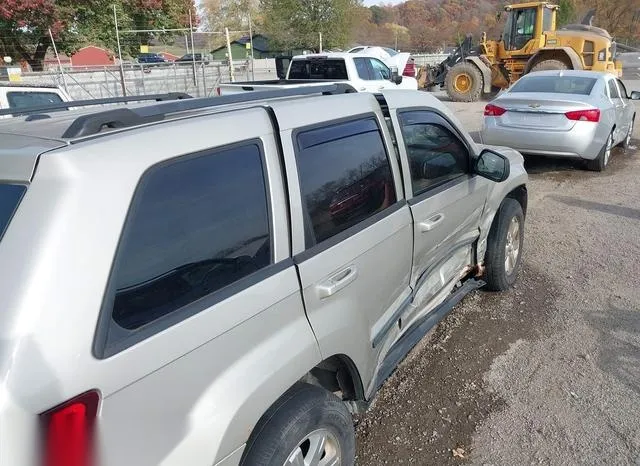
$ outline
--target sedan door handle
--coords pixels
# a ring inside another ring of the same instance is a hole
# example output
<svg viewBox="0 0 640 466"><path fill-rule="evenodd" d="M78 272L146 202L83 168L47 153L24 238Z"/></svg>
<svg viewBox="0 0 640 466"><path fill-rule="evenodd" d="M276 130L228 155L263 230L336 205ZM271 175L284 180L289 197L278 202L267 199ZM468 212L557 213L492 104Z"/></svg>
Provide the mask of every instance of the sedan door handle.
<svg viewBox="0 0 640 466"><path fill-rule="evenodd" d="M361 92L362 92L366 91L366 87L362 87L358 90Z"/></svg>
<svg viewBox="0 0 640 466"><path fill-rule="evenodd" d="M427 220L419 223L420 231L423 233L431 231L437 227L445 218L444 214L438 213L433 216Z"/></svg>
<svg viewBox="0 0 640 466"><path fill-rule="evenodd" d="M358 276L357 268L354 266L350 266L345 269L335 274L323 283L316 286L317 293L320 299L324 299L333 295L353 282Z"/></svg>

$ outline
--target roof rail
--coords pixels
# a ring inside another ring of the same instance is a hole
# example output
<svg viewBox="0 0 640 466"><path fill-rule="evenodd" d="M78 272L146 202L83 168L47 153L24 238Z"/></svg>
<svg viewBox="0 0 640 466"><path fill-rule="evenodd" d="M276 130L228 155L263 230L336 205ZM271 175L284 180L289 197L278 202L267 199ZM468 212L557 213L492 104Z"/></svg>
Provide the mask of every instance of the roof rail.
<svg viewBox="0 0 640 466"><path fill-rule="evenodd" d="M193 110L203 109L231 104L265 100L277 98L302 96L318 94L325 95L332 95L358 92L351 85L344 83L331 83L331 84L262 91L255 91L225 96L180 100L133 108L121 108L82 115L75 119L62 136L64 138L75 138L97 134L104 128L125 128L162 120L168 114Z"/></svg>
<svg viewBox="0 0 640 466"><path fill-rule="evenodd" d="M20 108L16 108L0 109L0 116L8 115L19 116L30 115L38 113L44 113L55 110L65 110L71 108L98 105L133 102L150 101L161 101L178 100L192 98L190 94L174 92L175 93L144 95L108 98L80 100L43 105Z"/></svg>

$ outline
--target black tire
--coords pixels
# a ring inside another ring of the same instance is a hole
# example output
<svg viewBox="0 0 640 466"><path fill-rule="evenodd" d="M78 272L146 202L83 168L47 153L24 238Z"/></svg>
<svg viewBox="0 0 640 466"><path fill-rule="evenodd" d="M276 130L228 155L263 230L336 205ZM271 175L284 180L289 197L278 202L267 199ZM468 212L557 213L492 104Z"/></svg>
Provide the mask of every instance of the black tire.
<svg viewBox="0 0 640 466"><path fill-rule="evenodd" d="M332 441L339 445L342 465L351 466L355 463L355 435L353 421L351 415L343 402L331 392L316 386L303 383L296 383L261 418L250 437L241 462L242 466L282 466L298 446L303 453L306 445L305 438L318 429L323 429L333 435ZM325 454L331 454L330 450L331 442L327 442Z"/></svg>
<svg viewBox="0 0 640 466"><path fill-rule="evenodd" d="M553 59L545 60L541 61L536 64L531 68L530 72L552 70L568 70L569 66L564 62L559 60Z"/></svg>
<svg viewBox="0 0 640 466"><path fill-rule="evenodd" d="M611 145L610 151L613 149L613 135L614 131L612 130L605 144L596 158L592 160L587 161L586 164L587 169L591 171L601 172L605 170L608 165L609 160L606 155L607 147L610 143ZM611 151L609 155L610 158Z"/></svg>
<svg viewBox="0 0 640 466"><path fill-rule="evenodd" d="M631 140L632 138L635 120L635 115L632 120L631 125L627 134L625 138L618 146L622 148L626 151L630 148L631 144Z"/></svg>
<svg viewBox="0 0 640 466"><path fill-rule="evenodd" d="M469 62L460 62L452 67L447 73L445 80L445 88L449 96L453 101L460 102L474 102L479 100L481 96L483 87L483 78L481 73L477 66ZM464 76L469 81L468 88L463 88L457 84L459 79Z"/></svg>
<svg viewBox="0 0 640 466"><path fill-rule="evenodd" d="M485 276L486 288L493 291L500 291L507 290L515 283L521 262L523 248L524 232L524 214L521 205L514 199L506 198L502 203L497 213L489 232L487 248L485 259ZM518 252L516 260L512 270L508 272L505 264L506 260L507 239L510 225L514 217L519 223L518 248Z"/></svg>

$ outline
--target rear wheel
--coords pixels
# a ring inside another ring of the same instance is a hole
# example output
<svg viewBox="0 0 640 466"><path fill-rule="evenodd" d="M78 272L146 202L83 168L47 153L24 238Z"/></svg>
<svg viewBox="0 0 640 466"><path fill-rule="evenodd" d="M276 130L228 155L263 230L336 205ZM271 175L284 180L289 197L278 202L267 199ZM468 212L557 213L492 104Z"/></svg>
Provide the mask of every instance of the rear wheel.
<svg viewBox="0 0 640 466"><path fill-rule="evenodd" d="M352 418L344 403L332 393L320 387L303 383L297 383L280 398L260 420L249 440L242 461L242 465L251 466L352 466L355 460L355 436Z"/></svg>
<svg viewBox="0 0 640 466"><path fill-rule="evenodd" d="M613 129L604 146L598 155L595 159L587 162L587 168L592 171L596 171L601 172L605 170L609 162L611 154L613 147Z"/></svg>
<svg viewBox="0 0 640 466"><path fill-rule="evenodd" d="M554 59L550 59L541 61L536 64L531 68L530 72L552 70L566 70L570 67L565 63L559 60Z"/></svg>
<svg viewBox="0 0 640 466"><path fill-rule="evenodd" d="M447 73L445 81L445 87L449 96L453 101L462 102L474 102L480 99L483 86L483 80L481 72L474 64L467 62L460 62L452 67Z"/></svg>

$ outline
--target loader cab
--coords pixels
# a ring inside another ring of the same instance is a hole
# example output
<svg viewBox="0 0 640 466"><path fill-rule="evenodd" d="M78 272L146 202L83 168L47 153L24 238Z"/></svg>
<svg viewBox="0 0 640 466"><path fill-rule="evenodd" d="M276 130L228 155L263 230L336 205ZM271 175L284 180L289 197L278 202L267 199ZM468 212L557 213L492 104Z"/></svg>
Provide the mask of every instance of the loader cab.
<svg viewBox="0 0 640 466"><path fill-rule="evenodd" d="M507 17L502 37L505 51L516 51L524 49L531 40L541 37L542 32L555 30L556 20L556 14L557 6L545 3L526 3L524 4L512 5L505 7Z"/></svg>

